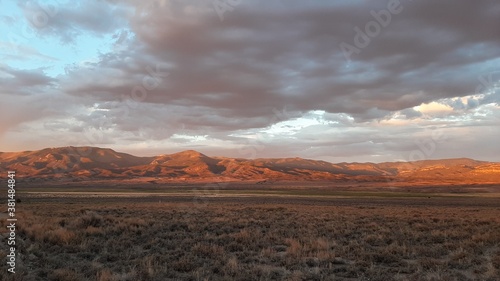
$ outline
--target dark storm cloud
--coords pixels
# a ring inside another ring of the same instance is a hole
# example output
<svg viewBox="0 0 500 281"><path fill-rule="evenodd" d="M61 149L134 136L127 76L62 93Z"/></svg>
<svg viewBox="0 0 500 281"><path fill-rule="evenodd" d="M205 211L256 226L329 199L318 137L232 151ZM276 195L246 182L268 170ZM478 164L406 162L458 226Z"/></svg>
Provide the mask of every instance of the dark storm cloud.
<svg viewBox="0 0 500 281"><path fill-rule="evenodd" d="M258 115L272 120L272 109L286 104L293 113L316 109L332 112L345 112L364 120L381 118L394 111L411 107L440 98L471 95L477 83L477 65L481 63L483 69L494 69L488 62L500 56L500 20L495 12L498 8L493 1L439 1L407 1L401 0L401 13L392 16L391 22L358 54L353 54L351 62L346 60L338 44L345 42L352 44L355 35L354 26L362 28L374 18L369 12L388 8L385 0L375 3L360 1L349 4L325 5L318 1L305 4L297 1L288 1L286 6L257 1L236 7L223 22L201 2L164 1L146 5L134 1L128 2L135 10L128 19L136 38L124 53L104 56L92 69L76 69L65 83L70 93L105 100L115 100L141 83L141 79L148 75L147 68L163 67L170 75L156 88L148 92L145 102L209 108L221 118L237 118L250 120ZM116 84L108 82L110 77L122 80Z"/></svg>

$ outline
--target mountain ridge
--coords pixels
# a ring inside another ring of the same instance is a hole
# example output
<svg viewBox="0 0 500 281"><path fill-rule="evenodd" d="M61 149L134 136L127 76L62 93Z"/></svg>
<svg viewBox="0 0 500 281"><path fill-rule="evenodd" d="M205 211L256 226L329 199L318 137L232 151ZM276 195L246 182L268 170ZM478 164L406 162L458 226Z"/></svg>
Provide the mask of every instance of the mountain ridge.
<svg viewBox="0 0 500 281"><path fill-rule="evenodd" d="M332 163L320 160L305 159L297 157L281 158L265 158L251 159L209 156L194 150L187 150L171 154L163 154L158 156L142 157L116 151L109 148L67 146L20 152L0 152L0 170L15 170L18 177L30 181L42 181L56 179L70 181L89 181L110 179L121 180L132 180L151 179L168 182L183 181L318 181L345 182L423 182L428 183L447 182L500 183L500 163L476 160L468 158L457 158L408 162L358 163Z"/></svg>

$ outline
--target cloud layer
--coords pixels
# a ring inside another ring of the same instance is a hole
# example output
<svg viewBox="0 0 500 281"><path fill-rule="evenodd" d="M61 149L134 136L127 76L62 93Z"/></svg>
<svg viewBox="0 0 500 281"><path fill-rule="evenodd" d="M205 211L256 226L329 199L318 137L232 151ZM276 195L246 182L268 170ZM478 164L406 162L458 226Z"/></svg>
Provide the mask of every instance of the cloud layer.
<svg viewBox="0 0 500 281"><path fill-rule="evenodd" d="M17 150L60 145L85 145L110 146L137 153L150 154L193 148L209 153L246 157L297 156L338 161L369 161L406 160L414 150L422 151L415 140L427 143L434 141L429 134L437 130L448 136L446 143L438 146L427 158L464 156L495 161L499 151L493 144L498 139L500 60L500 8L492 1L377 1L338 1L328 4L323 1L292 1L269 3L265 1L226 2L222 21L220 8L209 1L128 1L101 1L90 4L55 3L50 7L32 3L18 5L36 35L67 48L82 48L74 43L87 37L104 38L107 45L98 56L84 61L68 61L64 72L50 76L43 68L17 69L14 64L0 65L2 106L1 141L3 150ZM32 19L44 11L48 20L41 25ZM342 46L355 46L357 51L347 55ZM10 111L24 112L5 123ZM391 13L390 7L397 7L397 13ZM368 39L360 46L360 38Z"/></svg>

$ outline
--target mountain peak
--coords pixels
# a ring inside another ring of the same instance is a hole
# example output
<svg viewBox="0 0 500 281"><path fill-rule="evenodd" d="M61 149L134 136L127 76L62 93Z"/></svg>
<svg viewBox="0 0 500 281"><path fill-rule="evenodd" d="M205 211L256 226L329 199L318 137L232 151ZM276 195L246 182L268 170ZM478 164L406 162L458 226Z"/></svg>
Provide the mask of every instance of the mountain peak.
<svg viewBox="0 0 500 281"><path fill-rule="evenodd" d="M207 156L197 151L193 150L187 150L172 154L171 156L185 157L190 158L194 158L207 157Z"/></svg>

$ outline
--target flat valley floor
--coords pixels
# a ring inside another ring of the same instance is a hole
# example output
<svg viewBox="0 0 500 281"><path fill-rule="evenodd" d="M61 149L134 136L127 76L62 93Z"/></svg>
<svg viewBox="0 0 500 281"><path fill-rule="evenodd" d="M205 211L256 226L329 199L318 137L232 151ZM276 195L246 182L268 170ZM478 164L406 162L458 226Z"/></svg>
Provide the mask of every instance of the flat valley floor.
<svg viewBox="0 0 500 281"><path fill-rule="evenodd" d="M500 198L493 196L438 196L433 195L405 196L399 194L388 196L373 196L350 194L325 196L277 195L270 196L263 194L242 195L209 193L201 194L159 194L53 193L19 193L22 202L17 204L17 245L18 257L15 274L8 273L4 262L0 280L259 280L500 280ZM6 239L6 222L2 217L1 236ZM1 256L7 256L6 249L2 247Z"/></svg>

